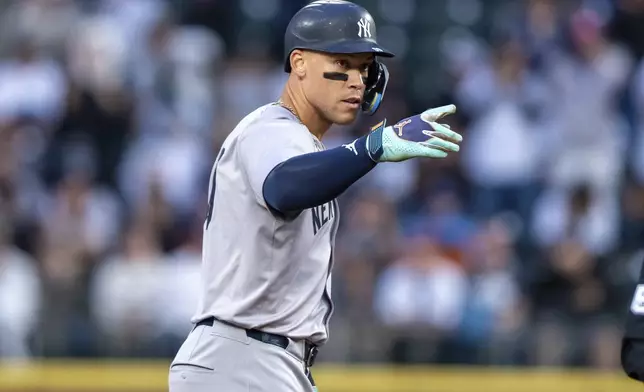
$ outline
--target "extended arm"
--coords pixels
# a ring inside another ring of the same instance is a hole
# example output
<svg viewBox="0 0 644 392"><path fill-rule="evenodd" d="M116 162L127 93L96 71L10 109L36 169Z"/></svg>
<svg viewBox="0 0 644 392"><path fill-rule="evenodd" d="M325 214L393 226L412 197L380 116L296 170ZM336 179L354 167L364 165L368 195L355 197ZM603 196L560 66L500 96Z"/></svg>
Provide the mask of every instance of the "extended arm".
<svg viewBox="0 0 644 392"><path fill-rule="evenodd" d="M376 166L376 162L368 155L366 147L367 135L356 140L351 144L323 151L305 154L291 158L275 167L268 175L263 185L263 196L266 203L272 209L284 215L295 213L305 209L314 207L335 199L351 185L366 174Z"/></svg>
<svg viewBox="0 0 644 392"><path fill-rule="evenodd" d="M357 139L350 144L324 151L295 156L279 164L269 173L264 182L262 192L265 202L273 211L285 216L296 214L305 209L314 207L330 201L338 197L350 186L374 168L377 162L390 161L400 161L415 157L444 158L448 151L458 151L458 145L434 136L438 134L443 137L459 142L462 137L444 126L433 122L436 118L453 111L454 107L450 106L405 119L392 127L386 127L384 122L377 126L367 135Z"/></svg>

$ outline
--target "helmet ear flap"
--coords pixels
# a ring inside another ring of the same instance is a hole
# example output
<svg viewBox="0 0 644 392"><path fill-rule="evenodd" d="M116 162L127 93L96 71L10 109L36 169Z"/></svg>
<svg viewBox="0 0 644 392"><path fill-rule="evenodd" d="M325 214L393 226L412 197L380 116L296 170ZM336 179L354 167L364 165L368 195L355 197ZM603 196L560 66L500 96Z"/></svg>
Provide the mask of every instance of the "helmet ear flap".
<svg viewBox="0 0 644 392"><path fill-rule="evenodd" d="M385 65L377 61L373 61L368 70L368 75L365 82L366 86L362 106L362 112L368 115L372 115L376 113L383 99L389 77L388 69Z"/></svg>

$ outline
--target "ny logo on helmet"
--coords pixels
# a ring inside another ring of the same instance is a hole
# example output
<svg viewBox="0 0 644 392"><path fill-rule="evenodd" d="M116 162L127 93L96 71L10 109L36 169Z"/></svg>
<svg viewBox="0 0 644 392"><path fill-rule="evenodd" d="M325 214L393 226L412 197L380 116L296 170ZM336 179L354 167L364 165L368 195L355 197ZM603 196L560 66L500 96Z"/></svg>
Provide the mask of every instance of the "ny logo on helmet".
<svg viewBox="0 0 644 392"><path fill-rule="evenodd" d="M358 32L358 36L362 38L369 38L372 36L370 30L370 23L367 19L363 18L362 18L357 22L359 30Z"/></svg>

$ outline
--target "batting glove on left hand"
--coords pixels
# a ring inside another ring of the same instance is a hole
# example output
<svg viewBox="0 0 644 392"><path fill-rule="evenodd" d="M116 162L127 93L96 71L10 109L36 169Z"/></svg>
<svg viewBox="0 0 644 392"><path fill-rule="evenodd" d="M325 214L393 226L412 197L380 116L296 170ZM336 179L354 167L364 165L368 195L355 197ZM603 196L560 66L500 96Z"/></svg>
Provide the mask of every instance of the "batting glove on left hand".
<svg viewBox="0 0 644 392"><path fill-rule="evenodd" d="M427 110L421 114L406 118L391 126L385 127L384 124L370 133L367 138L367 151L372 160L376 162L398 162L417 157L422 157L438 159L447 157L448 152L459 152L459 144L462 140L462 136L450 129L448 125L436 123L438 119L455 112L456 108L453 104Z"/></svg>

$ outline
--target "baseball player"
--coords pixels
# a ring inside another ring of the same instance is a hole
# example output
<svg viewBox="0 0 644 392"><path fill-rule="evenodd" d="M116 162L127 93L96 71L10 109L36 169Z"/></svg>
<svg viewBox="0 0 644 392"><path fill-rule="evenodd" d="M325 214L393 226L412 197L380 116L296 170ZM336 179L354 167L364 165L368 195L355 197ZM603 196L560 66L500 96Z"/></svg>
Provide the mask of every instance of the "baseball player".
<svg viewBox="0 0 644 392"><path fill-rule="evenodd" d="M377 43L375 21L365 9L348 1L326 0L312 2L297 12L288 25L285 37L285 71L290 74L280 99L257 109L245 117L225 140L212 168L208 197L209 209L204 223L203 246L203 289L197 312L192 321L195 325L171 364L169 378L170 392L299 392L316 390L311 371L318 350L329 338L328 324L333 310L331 295L331 275L334 259L334 242L339 220L337 197L381 162L396 162L418 157L440 159L459 149L460 135L435 121L456 110L453 105L429 110L387 127L385 121L376 125L364 136L338 148L326 149L321 141L331 124L351 124L360 112L374 114L381 103L389 77L386 66L376 58L394 56Z"/></svg>

